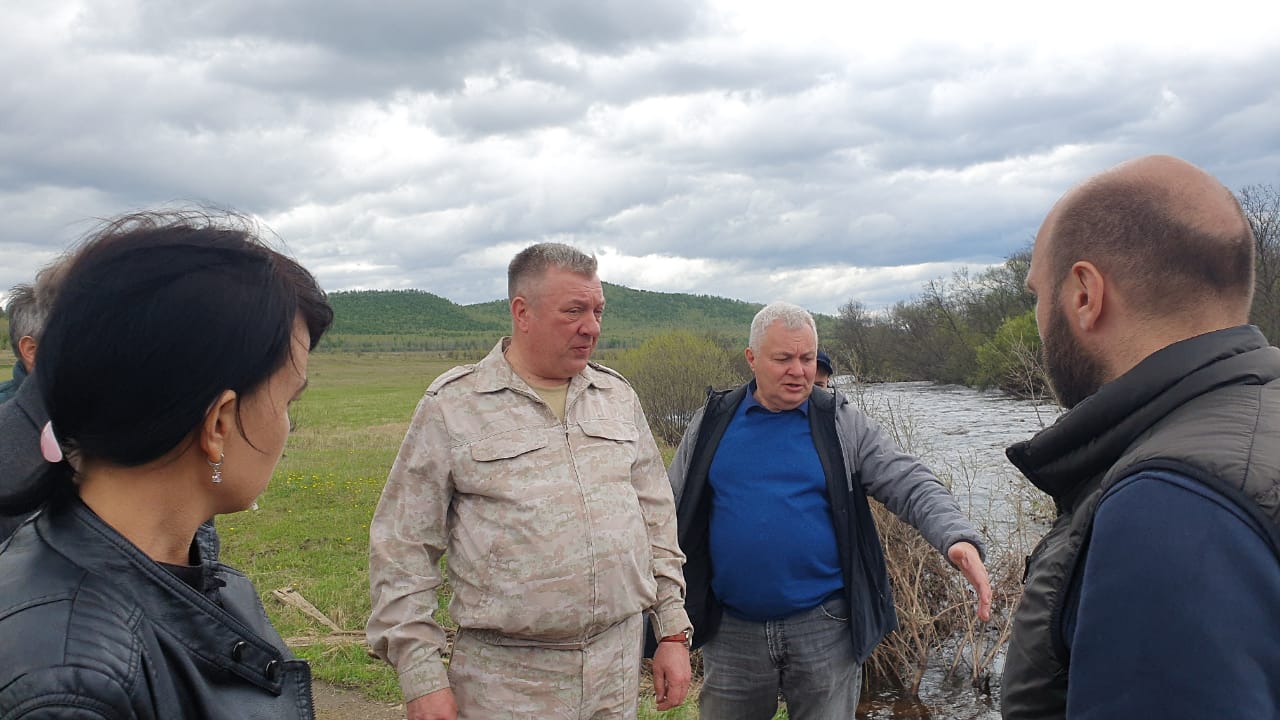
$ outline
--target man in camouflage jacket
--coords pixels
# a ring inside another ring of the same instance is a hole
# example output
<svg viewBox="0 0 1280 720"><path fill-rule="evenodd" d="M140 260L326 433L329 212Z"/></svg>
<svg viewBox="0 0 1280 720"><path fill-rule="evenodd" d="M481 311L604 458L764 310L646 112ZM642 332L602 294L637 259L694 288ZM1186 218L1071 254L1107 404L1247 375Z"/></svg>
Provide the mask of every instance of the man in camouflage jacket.
<svg viewBox="0 0 1280 720"><path fill-rule="evenodd" d="M514 331L477 364L453 368L432 383L418 407L371 524L370 569L372 612L367 631L373 649L397 668L409 718L635 718L638 690L642 613L649 612L660 643L653 669L659 709L682 703L690 678L687 642L691 626L684 610L683 555L677 545L674 504L662 461L635 392L621 376L588 360L599 334L604 301L593 258L560 244L530 246L513 260L508 275ZM446 552L452 595L448 611L459 627L448 669L444 665L446 634L433 618L442 577L440 559Z"/></svg>

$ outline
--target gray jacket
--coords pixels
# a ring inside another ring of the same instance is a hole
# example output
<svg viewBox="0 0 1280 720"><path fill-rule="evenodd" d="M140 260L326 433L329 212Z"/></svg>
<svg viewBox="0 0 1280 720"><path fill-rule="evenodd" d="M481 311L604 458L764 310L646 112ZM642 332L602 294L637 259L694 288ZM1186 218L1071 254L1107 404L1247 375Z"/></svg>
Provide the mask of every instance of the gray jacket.
<svg viewBox="0 0 1280 720"><path fill-rule="evenodd" d="M46 497L46 490L42 485L48 466L40 451L39 442L41 430L49 420L36 376L28 376L11 400L0 404L0 545L12 535L20 525L38 509ZM220 541L211 518L199 527L196 538L204 557L214 561L220 557Z"/></svg>
<svg viewBox="0 0 1280 720"><path fill-rule="evenodd" d="M13 399L0 404L0 543L8 538L25 519L36 509L43 498L39 485L47 466L39 447L39 431L48 420L36 378L30 375L21 385Z"/></svg>
<svg viewBox="0 0 1280 720"><path fill-rule="evenodd" d="M915 527L932 546L943 554L954 542L967 541L983 552L981 537L960 511L951 493L920 460L899 450L891 437L843 394L816 389L810 396L810 422L815 448L823 461L845 582L845 592L854 614L850 628L857 658L864 661L882 637L897 626L879 538L871 518L867 496L874 497L905 522ZM718 627L721 605L711 589L711 564L707 539L711 494L704 492L711 461L729 423L750 386L709 395L706 406L693 416L668 472L676 500L681 549L686 553L687 610L694 624L696 641L700 644L711 638Z"/></svg>

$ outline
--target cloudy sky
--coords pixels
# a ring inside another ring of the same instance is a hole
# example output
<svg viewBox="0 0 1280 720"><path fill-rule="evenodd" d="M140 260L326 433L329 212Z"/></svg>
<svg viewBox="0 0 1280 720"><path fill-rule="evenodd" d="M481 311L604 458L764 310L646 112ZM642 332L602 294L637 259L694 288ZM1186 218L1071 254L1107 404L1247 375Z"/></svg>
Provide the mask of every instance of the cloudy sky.
<svg viewBox="0 0 1280 720"><path fill-rule="evenodd" d="M879 308L912 297L928 279L994 263L1028 243L1053 200L1085 176L1135 155L1167 151L1204 166L1230 187L1280 182L1280 2L1226 0L1198 4L1081 0L1074 2L863 3L796 0L359 0L43 0L0 3L0 289L26 280L101 217L164 204L197 202L229 207L260 217L329 289L422 288L464 304L505 296L505 262L525 245L546 239L572 243L599 256L603 280L638 288L711 294L761 302L786 299L829 313L851 298Z"/></svg>

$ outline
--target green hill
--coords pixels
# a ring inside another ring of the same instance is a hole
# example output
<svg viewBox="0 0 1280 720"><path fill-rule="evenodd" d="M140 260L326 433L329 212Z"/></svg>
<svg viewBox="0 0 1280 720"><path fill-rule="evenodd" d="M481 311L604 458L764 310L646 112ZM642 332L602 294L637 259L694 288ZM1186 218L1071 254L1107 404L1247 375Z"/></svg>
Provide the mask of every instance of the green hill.
<svg viewBox="0 0 1280 720"><path fill-rule="evenodd" d="M341 291L328 295L335 312L334 328L322 346L329 350L485 350L510 330L508 301L499 300L462 306L423 290L402 291ZM631 347L660 332L674 328L725 335L745 344L751 319L762 305L704 295L645 291L604 283L607 304L601 348Z"/></svg>
<svg viewBox="0 0 1280 720"><path fill-rule="evenodd" d="M424 334L462 332L502 332L510 325L496 317L488 318L478 317L451 301L428 292L417 290L397 291L346 291L328 294L335 315L332 331L336 334L365 335Z"/></svg>
<svg viewBox="0 0 1280 720"><path fill-rule="evenodd" d="M606 310L601 343L602 347L624 347L637 344L657 332L672 329L687 329L702 332L724 333L734 336L740 335L745 341L750 321L762 305L711 296L639 290L609 283L603 283L606 300ZM501 323L504 331L510 326L508 301L498 300L463 307L476 321Z"/></svg>

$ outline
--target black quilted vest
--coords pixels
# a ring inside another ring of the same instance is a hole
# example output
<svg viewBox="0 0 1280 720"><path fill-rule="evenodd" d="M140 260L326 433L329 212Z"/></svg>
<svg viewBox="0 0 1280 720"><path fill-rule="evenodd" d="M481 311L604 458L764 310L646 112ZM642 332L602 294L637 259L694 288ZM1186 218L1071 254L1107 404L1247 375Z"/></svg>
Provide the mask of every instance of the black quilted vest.
<svg viewBox="0 0 1280 720"><path fill-rule="evenodd" d="M1086 551L1098 502L1114 482L1146 469L1166 469L1192 477L1234 501L1269 531L1272 548L1280 559L1280 426L1280 349L1270 346L1256 327L1242 326L1198 336L1161 349L1059 418L1056 423L1029 440L1009 447L1006 455L1034 484L1053 498L1058 514L1052 528L1029 557L1024 595L1016 614L1002 681L1001 712L1006 720L1065 718L1069 654L1062 640L1064 595Z"/></svg>

